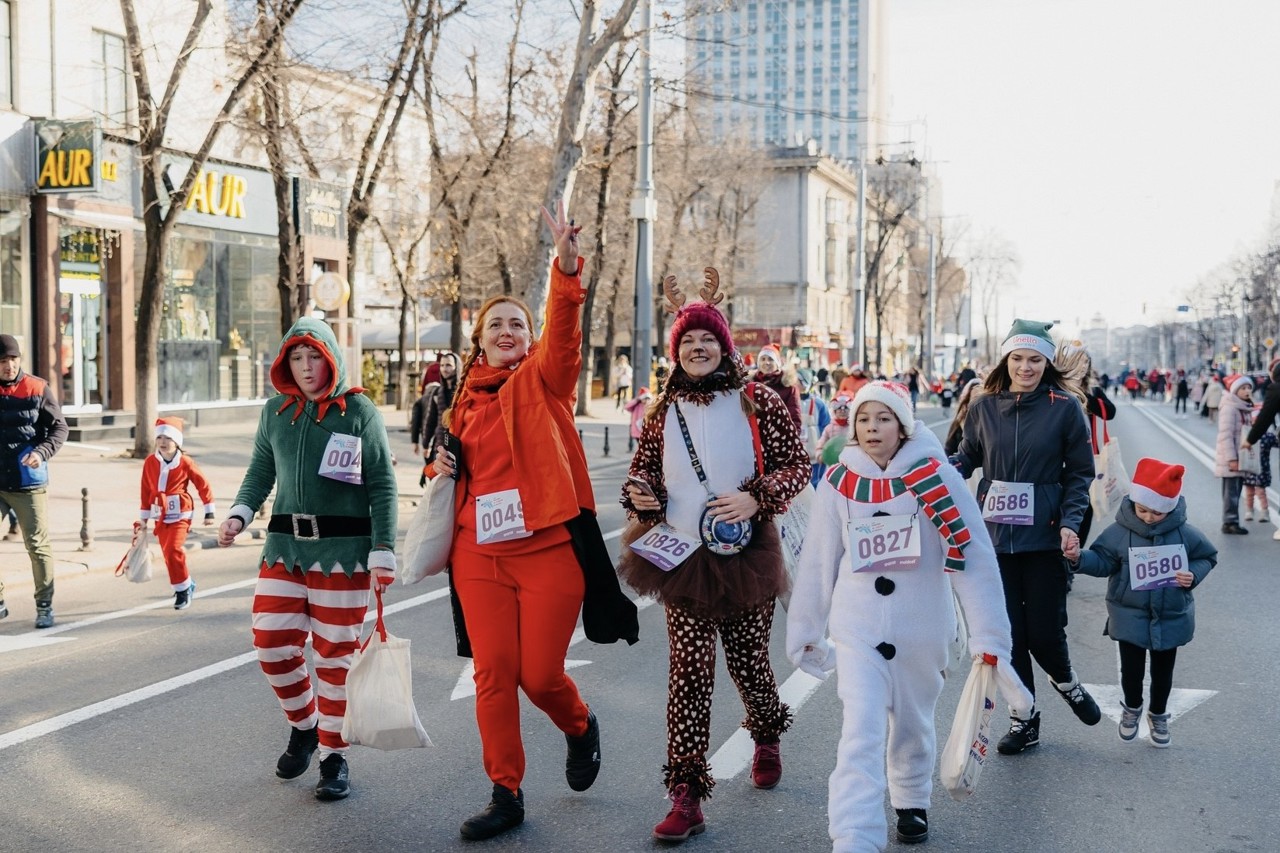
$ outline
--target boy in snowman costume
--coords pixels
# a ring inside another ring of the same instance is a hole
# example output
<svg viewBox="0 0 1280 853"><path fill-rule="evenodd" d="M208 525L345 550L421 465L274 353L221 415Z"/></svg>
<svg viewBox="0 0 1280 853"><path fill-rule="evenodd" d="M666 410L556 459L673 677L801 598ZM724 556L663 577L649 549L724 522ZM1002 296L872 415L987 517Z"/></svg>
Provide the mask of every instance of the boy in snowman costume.
<svg viewBox="0 0 1280 853"><path fill-rule="evenodd" d="M1011 636L995 554L978 507L959 474L948 464L940 441L912 415L909 391L900 383L877 381L863 386L853 399L853 435L818 489L788 613L787 653L794 664L821 679L835 668L844 712L836 765L829 782L829 831L835 853L883 851L887 844L887 821L883 803L885 788L897 816L897 839L905 844L925 841L937 744L934 714L955 633L954 588L969 622L969 653L996 657L998 686L1011 705L1029 710L1034 702L1010 666Z"/></svg>

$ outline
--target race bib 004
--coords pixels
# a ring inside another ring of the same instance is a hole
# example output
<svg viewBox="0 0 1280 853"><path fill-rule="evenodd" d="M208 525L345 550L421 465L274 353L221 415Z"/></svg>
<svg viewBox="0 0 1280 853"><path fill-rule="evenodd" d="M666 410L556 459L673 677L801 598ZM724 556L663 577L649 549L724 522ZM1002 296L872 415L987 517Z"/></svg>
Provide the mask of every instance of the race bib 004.
<svg viewBox="0 0 1280 853"><path fill-rule="evenodd" d="M331 435L323 456L318 472L320 476L355 485L362 485L361 437L336 433Z"/></svg>
<svg viewBox="0 0 1280 853"><path fill-rule="evenodd" d="M848 522L849 550L853 573L914 570L920 566L920 534L917 514L909 515L891 515L860 518Z"/></svg>

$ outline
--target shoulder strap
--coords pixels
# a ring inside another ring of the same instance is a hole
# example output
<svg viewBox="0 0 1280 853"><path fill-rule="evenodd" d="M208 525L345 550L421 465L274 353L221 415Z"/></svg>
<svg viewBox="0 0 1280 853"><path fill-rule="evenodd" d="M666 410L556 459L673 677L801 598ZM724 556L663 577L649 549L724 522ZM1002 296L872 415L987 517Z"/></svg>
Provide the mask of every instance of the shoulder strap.
<svg viewBox="0 0 1280 853"><path fill-rule="evenodd" d="M758 418L754 411L747 417L751 429L754 453L756 461L757 472L759 476L763 476L765 472L762 443L760 436ZM757 396L758 382L747 382L746 388L753 402L758 403Z"/></svg>

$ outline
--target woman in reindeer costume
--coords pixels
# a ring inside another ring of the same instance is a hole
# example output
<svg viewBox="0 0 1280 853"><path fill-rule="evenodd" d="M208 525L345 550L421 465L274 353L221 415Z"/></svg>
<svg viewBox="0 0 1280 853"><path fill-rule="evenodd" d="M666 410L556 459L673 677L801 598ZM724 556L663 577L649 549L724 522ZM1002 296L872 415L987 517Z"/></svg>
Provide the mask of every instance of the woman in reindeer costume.
<svg viewBox="0 0 1280 853"><path fill-rule="evenodd" d="M715 306L720 300L717 271L708 267L701 300L686 304L673 276L664 280L668 311L675 315L670 336L671 376L647 415L622 501L634 520L625 533L619 573L639 593L656 597L665 607L670 642L667 760L663 776L673 808L652 834L661 840L680 841L705 830L701 806L714 784L707 761L717 633L723 642L728 670L747 710L745 725L756 743L751 779L757 788L774 788L781 776L779 737L790 726L791 712L781 701L768 653L775 598L787 588L777 528L770 522L809 481L810 463L788 411L777 394L760 383L746 383L746 369L734 347L727 320Z"/></svg>

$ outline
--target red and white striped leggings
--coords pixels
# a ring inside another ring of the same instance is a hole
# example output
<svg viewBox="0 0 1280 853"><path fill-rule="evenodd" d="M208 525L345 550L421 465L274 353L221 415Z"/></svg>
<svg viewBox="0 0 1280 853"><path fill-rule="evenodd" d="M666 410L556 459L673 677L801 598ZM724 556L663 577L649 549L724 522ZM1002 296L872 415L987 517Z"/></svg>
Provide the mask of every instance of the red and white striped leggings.
<svg viewBox="0 0 1280 853"><path fill-rule="evenodd" d="M261 567L253 601L252 624L254 642L260 665L276 694L291 725L304 729L318 726L321 759L331 753L345 751L348 745L340 735L346 709L346 677L358 642L369 600L370 574L362 568L349 577L336 568L327 578L317 565L305 572L289 572L282 563ZM309 636L312 642L318 686L314 691L303 650Z"/></svg>

